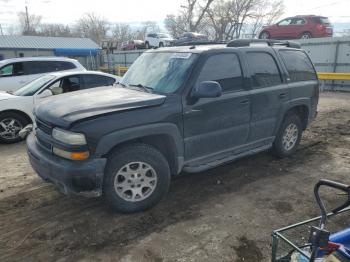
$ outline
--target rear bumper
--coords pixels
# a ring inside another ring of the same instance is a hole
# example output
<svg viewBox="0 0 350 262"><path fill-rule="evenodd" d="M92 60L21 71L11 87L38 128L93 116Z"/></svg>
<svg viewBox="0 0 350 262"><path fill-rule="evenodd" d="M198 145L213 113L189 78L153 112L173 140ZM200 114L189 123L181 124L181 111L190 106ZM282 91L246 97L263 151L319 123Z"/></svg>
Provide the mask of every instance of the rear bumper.
<svg viewBox="0 0 350 262"><path fill-rule="evenodd" d="M30 162L36 173L45 181L50 182L56 185L60 191L66 194L77 194L92 197L96 197L102 195L102 186L104 171L106 160L102 158L98 159L92 159L84 161L70 161L56 156L43 149L39 146L33 133L31 133L27 139L27 150Z"/></svg>

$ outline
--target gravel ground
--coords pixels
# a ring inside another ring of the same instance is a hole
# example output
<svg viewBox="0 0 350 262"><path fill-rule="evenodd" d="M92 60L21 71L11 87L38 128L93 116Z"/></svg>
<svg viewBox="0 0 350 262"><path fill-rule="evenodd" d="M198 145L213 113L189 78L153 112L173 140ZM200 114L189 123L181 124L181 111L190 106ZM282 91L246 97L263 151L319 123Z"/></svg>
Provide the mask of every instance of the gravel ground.
<svg viewBox="0 0 350 262"><path fill-rule="evenodd" d="M122 215L111 212L100 199L90 199L63 196L52 185L42 182L35 174L27 161L24 142L14 145L0 145L1 170L0 175L0 261L246 261L270 261L271 253L271 231L281 227L319 214L312 194L313 186L320 178L327 178L350 184L350 94L336 93L323 93L320 100L318 117L304 134L300 148L294 156L282 160L276 159L267 153L262 153L209 171L196 174L184 174L173 180L169 194L158 206L146 212L130 215ZM334 205L338 198L334 193L326 191L323 195L329 205Z"/></svg>

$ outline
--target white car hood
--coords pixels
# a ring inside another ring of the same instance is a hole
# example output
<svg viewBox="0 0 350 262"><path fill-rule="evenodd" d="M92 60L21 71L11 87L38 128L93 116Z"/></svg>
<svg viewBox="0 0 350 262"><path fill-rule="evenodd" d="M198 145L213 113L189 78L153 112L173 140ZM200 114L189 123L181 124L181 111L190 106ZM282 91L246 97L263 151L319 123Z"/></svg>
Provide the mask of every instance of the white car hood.
<svg viewBox="0 0 350 262"><path fill-rule="evenodd" d="M13 99L17 97L13 95L5 92L0 92L0 101L4 100Z"/></svg>

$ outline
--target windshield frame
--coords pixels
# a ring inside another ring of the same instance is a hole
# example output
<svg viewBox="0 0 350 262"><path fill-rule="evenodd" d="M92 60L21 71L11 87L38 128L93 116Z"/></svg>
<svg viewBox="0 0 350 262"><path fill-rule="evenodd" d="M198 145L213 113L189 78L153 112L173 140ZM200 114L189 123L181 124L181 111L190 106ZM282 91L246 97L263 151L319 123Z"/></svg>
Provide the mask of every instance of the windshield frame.
<svg viewBox="0 0 350 262"><path fill-rule="evenodd" d="M150 50L145 52L145 54L150 53L156 54L157 53L162 53L173 54L180 53L184 54L188 53L195 56L191 64L188 68L188 72L181 84L178 87L178 88L171 92L162 92L158 90L153 89L148 91L148 92L167 96L181 93L184 87L190 78L196 65L199 60L200 56L198 53L194 52L185 52L169 50L156 51ZM143 87L130 86L129 82L128 84L123 82L125 74L121 80L120 80L118 84L125 88L141 91L139 92L146 92ZM147 89L150 88L146 86ZM136 83L132 83L130 84L134 84ZM131 66L129 69L130 70Z"/></svg>
<svg viewBox="0 0 350 262"><path fill-rule="evenodd" d="M23 97L27 96L32 97L39 94L39 93L54 81L57 80L58 77L55 75L50 74L47 74L40 76L34 79L14 92L13 91L13 95ZM15 94L19 91L25 87L40 79L40 78L44 78L47 77L52 77L49 79L44 83L31 95L25 95Z"/></svg>

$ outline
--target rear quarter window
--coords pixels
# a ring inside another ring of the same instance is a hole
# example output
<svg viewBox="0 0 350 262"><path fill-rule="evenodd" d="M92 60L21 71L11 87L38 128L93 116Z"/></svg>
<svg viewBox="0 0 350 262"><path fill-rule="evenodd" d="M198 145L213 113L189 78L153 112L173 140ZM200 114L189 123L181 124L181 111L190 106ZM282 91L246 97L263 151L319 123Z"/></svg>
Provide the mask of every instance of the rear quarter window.
<svg viewBox="0 0 350 262"><path fill-rule="evenodd" d="M289 74L290 79L292 82L303 81L315 80L317 79L315 70L310 59L309 58L304 52L300 51L285 50L281 50L279 51L284 63Z"/></svg>

